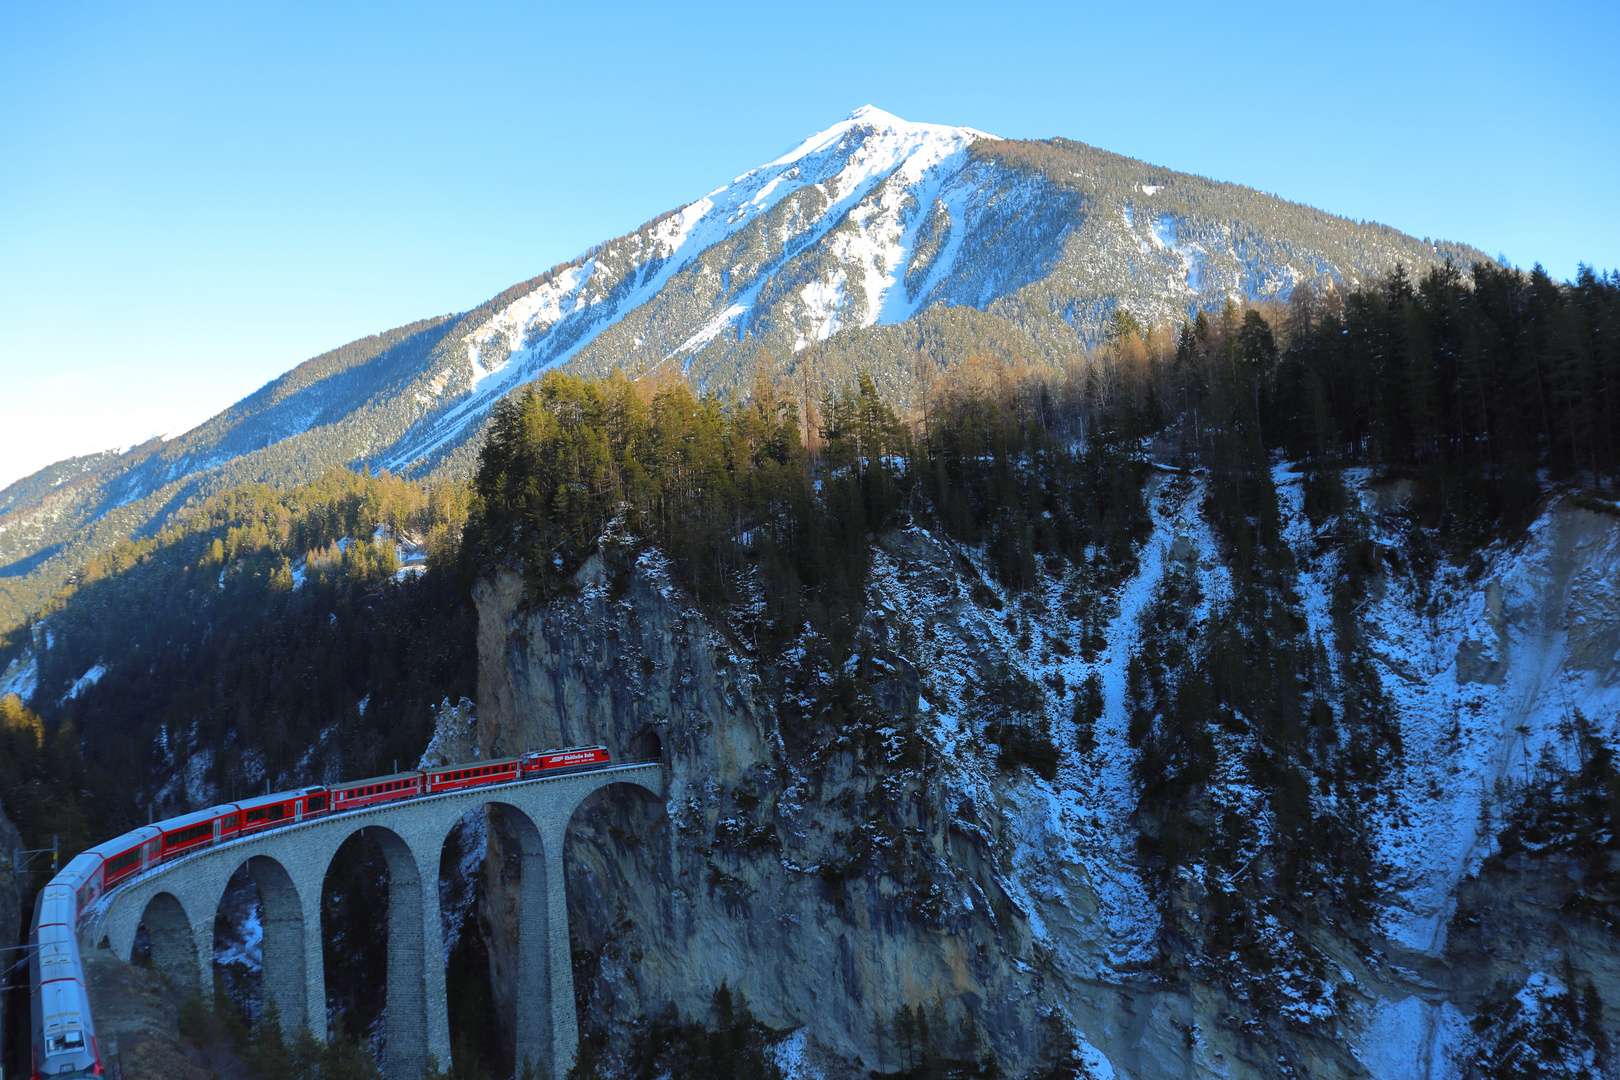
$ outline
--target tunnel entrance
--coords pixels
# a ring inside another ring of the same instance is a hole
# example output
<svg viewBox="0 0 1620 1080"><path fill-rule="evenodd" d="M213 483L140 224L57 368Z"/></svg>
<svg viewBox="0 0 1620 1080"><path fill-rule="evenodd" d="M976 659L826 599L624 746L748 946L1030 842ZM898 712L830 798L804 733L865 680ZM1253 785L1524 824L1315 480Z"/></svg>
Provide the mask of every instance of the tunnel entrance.
<svg viewBox="0 0 1620 1080"><path fill-rule="evenodd" d="M626 762L662 762L663 756L662 736L658 728L650 725L644 727L629 741L624 750Z"/></svg>

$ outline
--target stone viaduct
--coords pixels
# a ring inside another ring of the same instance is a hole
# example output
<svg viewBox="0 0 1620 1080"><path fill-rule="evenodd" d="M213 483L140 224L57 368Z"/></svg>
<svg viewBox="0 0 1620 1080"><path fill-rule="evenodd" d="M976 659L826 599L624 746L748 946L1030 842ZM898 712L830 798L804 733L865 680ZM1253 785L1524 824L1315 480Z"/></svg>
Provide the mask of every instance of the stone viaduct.
<svg viewBox="0 0 1620 1080"><path fill-rule="evenodd" d="M324 1034L326 1011L321 912L324 877L341 844L359 832L378 842L389 871L386 1010L386 1074L390 1080L419 1080L430 1054L447 1070L451 1062L438 882L441 852L451 830L469 810L498 805L518 833L522 850L520 871L516 1062L551 1063L551 1075L561 1075L572 1063L578 1042L563 863L564 835L574 809L591 793L613 785L634 785L663 801L664 776L659 763L635 764L417 798L400 803L321 817L221 844L159 866L108 893L80 920L81 949L107 945L123 960L130 960L140 924L146 925L154 965L182 985L212 989L215 915L231 877L245 864L257 885L263 909L263 989L289 1029L301 1024Z"/></svg>

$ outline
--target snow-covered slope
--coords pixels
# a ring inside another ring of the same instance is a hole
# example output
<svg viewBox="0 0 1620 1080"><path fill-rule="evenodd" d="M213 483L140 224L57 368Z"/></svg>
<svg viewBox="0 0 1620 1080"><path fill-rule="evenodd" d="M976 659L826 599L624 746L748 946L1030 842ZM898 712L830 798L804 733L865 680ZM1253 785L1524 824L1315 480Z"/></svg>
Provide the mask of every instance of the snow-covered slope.
<svg viewBox="0 0 1620 1080"><path fill-rule="evenodd" d="M778 158L551 276L460 339L461 355L452 354L417 395L422 404L461 391L452 403L391 450L390 465L405 468L454 440L501 395L600 344L605 331L615 330L611 362L642 374L672 363L687 372L695 355L724 335L736 339L765 318L780 326L796 352L845 328L906 320L928 299L961 248L961 233L941 246L933 231L924 236L935 244L924 278L913 278L913 256L926 223L937 222L936 203L964 213L974 194L967 151L977 141L993 138L973 129L911 123L867 105ZM807 274L807 261L822 264Z"/></svg>
<svg viewBox="0 0 1620 1080"><path fill-rule="evenodd" d="M867 105L771 161L673 211L456 316L429 319L347 345L309 361L185 436L50 469L0 491L0 569L12 581L0 595L0 626L24 618L90 554L165 517L190 497L244 482L297 483L333 466L380 466L417 473L468 471L490 409L501 396L556 365L596 376L619 367L637 376L679 372L713 392L747 391L761 374L814 383L845 378L854 365L871 373L888 396L904 401L919 353L947 366L982 346L986 329L1052 362L1073 358L1098 339L1113 312L1124 306L1150 321L1176 320L1234 297L1284 297L1302 282L1365 278L1401 261L1414 269L1443 256L1482 257L1471 249L1430 245L1379 226L1358 224L1247 189L1172 172L1064 140L1018 143L964 127L913 123Z"/></svg>

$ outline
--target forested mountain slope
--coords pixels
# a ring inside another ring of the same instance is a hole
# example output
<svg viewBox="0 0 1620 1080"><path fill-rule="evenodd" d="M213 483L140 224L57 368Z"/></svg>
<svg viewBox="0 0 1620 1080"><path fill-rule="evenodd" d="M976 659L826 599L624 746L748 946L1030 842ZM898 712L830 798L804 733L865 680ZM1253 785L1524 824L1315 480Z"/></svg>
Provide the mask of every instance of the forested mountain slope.
<svg viewBox="0 0 1620 1080"><path fill-rule="evenodd" d="M1217 309L1225 300L1287 299L1298 286L1364 282L1400 263L1415 272L1448 257L1467 265L1485 256L1464 246L1418 240L1377 225L1352 222L1241 187L1165 170L1068 141L1008 142L971 129L910 123L868 106L758 169L457 316L441 316L363 339L307 362L181 438L55 465L0 492L0 629L17 625L89 559L128 535L157 531L187 502L244 483L304 484L334 466L465 476L470 473L490 408L504 395L554 365L593 375L620 368L638 377L680 375L717 392L747 391L760 375L808 388L848 384L859 366L898 404L914 404L921 380L974 354L1016 354L1045 365L1068 363L1102 340L1115 312L1128 308L1143 325L1179 321L1195 308Z"/></svg>

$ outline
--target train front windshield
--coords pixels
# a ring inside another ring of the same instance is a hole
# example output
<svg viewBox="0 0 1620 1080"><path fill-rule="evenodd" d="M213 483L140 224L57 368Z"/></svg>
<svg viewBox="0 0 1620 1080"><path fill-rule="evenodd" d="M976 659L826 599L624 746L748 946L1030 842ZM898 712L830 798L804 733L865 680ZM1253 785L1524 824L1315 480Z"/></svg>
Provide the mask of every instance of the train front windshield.
<svg viewBox="0 0 1620 1080"><path fill-rule="evenodd" d="M53 1056L59 1054L84 1051L85 1041L82 1029L69 1029L50 1035L47 1040L47 1054Z"/></svg>

